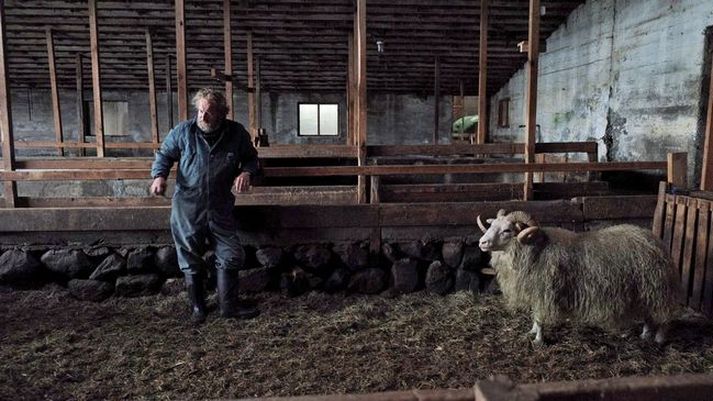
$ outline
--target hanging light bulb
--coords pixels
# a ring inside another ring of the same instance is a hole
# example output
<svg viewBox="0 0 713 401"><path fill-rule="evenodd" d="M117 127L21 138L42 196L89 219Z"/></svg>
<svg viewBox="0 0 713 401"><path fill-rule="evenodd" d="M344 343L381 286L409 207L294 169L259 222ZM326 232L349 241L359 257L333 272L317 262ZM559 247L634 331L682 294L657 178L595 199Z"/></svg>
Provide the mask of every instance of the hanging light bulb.
<svg viewBox="0 0 713 401"><path fill-rule="evenodd" d="M377 51L379 54L383 54L384 52L384 41L382 40L377 40L376 43L377 47Z"/></svg>

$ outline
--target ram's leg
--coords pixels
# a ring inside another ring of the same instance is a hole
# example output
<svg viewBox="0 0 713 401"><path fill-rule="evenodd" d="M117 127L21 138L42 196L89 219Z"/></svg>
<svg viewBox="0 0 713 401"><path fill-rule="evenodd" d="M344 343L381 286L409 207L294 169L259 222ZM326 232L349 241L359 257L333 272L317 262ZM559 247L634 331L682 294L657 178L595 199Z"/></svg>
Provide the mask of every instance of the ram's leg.
<svg viewBox="0 0 713 401"><path fill-rule="evenodd" d="M657 344L661 344L665 343L668 332L668 325L666 324L660 324L656 332L656 335L654 340Z"/></svg>
<svg viewBox="0 0 713 401"><path fill-rule="evenodd" d="M539 346L544 343L541 323L542 319L538 317L537 313L533 313L533 325L531 329L527 334L534 334L535 336L533 343L535 346Z"/></svg>
<svg viewBox="0 0 713 401"><path fill-rule="evenodd" d="M541 330L540 326L537 321L533 318L533 325L531 329L527 334L530 335L535 335Z"/></svg>
<svg viewBox="0 0 713 401"><path fill-rule="evenodd" d="M652 337L652 332L655 328L654 324L650 318L646 318L644 321L643 329L641 333L640 338L643 340L648 340Z"/></svg>

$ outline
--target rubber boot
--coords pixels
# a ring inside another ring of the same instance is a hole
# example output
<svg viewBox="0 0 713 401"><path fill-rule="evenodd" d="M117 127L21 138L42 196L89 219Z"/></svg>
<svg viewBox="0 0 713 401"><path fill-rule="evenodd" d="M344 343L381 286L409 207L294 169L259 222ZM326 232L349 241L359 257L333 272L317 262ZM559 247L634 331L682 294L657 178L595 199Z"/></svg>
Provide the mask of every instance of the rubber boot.
<svg viewBox="0 0 713 401"><path fill-rule="evenodd" d="M205 291L202 278L200 274L195 274L185 273L185 283L192 309L191 320L196 324L202 324L206 319L207 312L206 308Z"/></svg>
<svg viewBox="0 0 713 401"><path fill-rule="evenodd" d="M239 271L232 269L217 269L217 290L220 315L225 318L249 319L258 316L259 312L256 307L243 304L239 301L238 293L239 289L238 283L239 281Z"/></svg>

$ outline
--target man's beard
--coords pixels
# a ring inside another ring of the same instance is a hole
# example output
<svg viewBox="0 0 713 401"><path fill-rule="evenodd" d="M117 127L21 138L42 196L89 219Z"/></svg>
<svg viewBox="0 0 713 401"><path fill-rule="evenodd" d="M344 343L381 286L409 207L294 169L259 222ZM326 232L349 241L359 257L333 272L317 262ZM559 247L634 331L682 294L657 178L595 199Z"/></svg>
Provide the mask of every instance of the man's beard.
<svg viewBox="0 0 713 401"><path fill-rule="evenodd" d="M202 121L197 121L198 126L201 131L207 134L210 134L214 132L219 129L222 124L223 120L218 121L213 125L209 125Z"/></svg>

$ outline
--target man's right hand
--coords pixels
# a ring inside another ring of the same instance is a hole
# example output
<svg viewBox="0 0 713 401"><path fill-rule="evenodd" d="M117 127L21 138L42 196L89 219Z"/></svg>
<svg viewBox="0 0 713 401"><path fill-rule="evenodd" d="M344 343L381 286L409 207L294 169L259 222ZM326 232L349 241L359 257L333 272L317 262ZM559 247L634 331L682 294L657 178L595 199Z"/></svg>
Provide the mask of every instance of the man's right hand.
<svg viewBox="0 0 713 401"><path fill-rule="evenodd" d="M162 177L156 177L153 181L150 188L150 192L152 195L156 195L160 196L164 194L167 186L166 182L166 178Z"/></svg>

